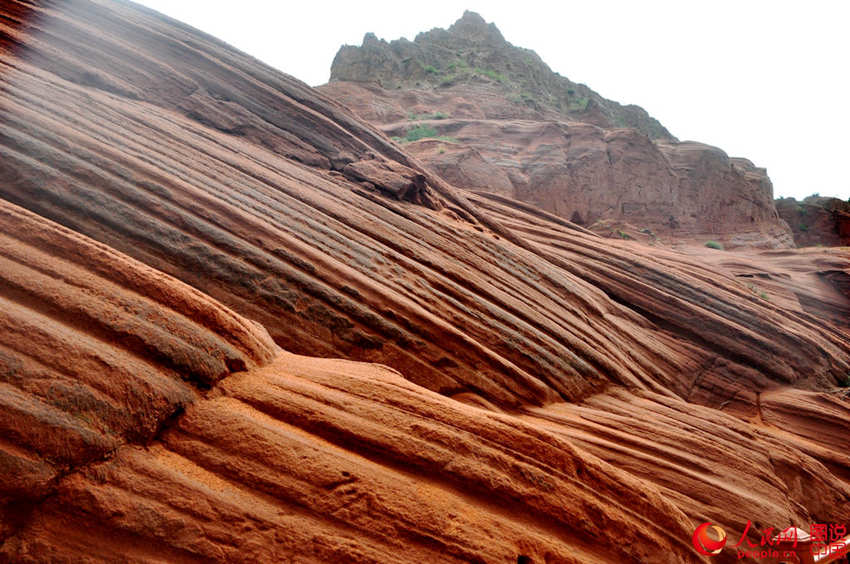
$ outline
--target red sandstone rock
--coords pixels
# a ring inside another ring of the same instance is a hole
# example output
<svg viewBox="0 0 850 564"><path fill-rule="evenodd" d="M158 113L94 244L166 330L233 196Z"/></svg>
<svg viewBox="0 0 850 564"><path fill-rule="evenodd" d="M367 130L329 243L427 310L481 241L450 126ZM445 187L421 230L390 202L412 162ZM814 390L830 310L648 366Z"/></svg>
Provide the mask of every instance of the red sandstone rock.
<svg viewBox="0 0 850 564"><path fill-rule="evenodd" d="M776 200L776 206L780 215L792 228L797 246L850 246L850 202L845 202L836 198L827 198L815 196L811 196L798 203L794 198L783 198Z"/></svg>
<svg viewBox="0 0 850 564"><path fill-rule="evenodd" d="M333 63L330 82L319 90L352 109L357 115L402 141L416 127L431 128L448 141L423 140L404 144L405 149L456 186L511 196L607 235L609 221L624 222L653 233L666 244L676 240L721 241L728 247L786 248L795 244L788 226L779 218L773 203L772 186L766 172L745 159L730 159L722 150L699 143L677 141L659 123L636 106L621 106L551 71L532 51L510 46L492 24L486 25L479 15L467 13L448 30L437 29L418 35L414 42L403 40L387 43L368 35L361 47L343 46Z"/></svg>
<svg viewBox="0 0 850 564"><path fill-rule="evenodd" d="M558 216L503 195L460 193L365 123L319 93L202 34L130 4L75 0L41 6L12 2L0 7L0 159L0 561L433 561L702 562L689 540L695 525L709 519L738 534L749 519L758 528L850 521L850 473L845 430L850 404L840 388L850 371L850 336L840 316L850 309L850 255L841 250L723 253L701 248L681 252L600 237ZM766 300L746 284L765 279ZM730 550L712 561L735 560Z"/></svg>

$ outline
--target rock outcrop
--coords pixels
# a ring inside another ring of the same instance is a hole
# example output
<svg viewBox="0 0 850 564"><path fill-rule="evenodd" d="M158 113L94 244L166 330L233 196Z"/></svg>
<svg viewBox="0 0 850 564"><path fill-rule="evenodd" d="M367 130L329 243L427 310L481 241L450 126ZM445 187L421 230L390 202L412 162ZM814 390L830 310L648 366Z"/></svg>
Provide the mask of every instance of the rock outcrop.
<svg viewBox="0 0 850 564"><path fill-rule="evenodd" d="M846 202L836 198L822 197L815 195L806 198L799 203L793 198L781 198L776 200L776 207L780 215L791 227L796 244L801 247L808 246L850 246L850 202Z"/></svg>
<svg viewBox="0 0 850 564"><path fill-rule="evenodd" d="M663 240L721 241L728 247L793 247L790 229L778 216L773 203L772 186L766 172L745 159L730 158L719 149L695 142L678 142L661 124L637 106L622 106L551 71L534 52L508 44L493 24L486 24L479 15L468 12L447 30L437 29L418 35L413 42L403 39L387 43L368 34L361 47L343 46L332 63L330 83L319 88L406 145L405 149L458 187L494 192L527 202L604 234L608 232L606 222L623 222Z"/></svg>
<svg viewBox="0 0 850 564"><path fill-rule="evenodd" d="M376 130L324 95L200 32L127 2L65 0L48 3L6 2L0 9L0 428L0 562L97 561L706 562L690 543L694 525L710 519L735 534L752 520L752 541L769 527L817 522L850 524L850 469L845 432L850 406L844 390L850 370L850 336L835 312L849 309L850 252L838 249L759 254L715 253L713 259L607 239L543 210L498 194L461 193ZM754 290L747 285L764 273L774 285ZM823 273L824 287L800 282ZM714 562L735 561L731 547Z"/></svg>

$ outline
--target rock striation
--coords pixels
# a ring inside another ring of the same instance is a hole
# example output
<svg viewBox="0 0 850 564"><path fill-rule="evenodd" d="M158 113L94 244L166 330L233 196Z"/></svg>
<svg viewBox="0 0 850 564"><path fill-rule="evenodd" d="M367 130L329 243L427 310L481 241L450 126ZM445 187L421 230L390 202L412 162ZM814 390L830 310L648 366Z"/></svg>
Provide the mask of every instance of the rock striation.
<svg viewBox="0 0 850 564"><path fill-rule="evenodd" d="M820 522L850 524L850 463L844 431L849 420L850 338L840 312L850 311L850 253L844 249L688 254L600 237L568 220L502 194L461 192L337 102L205 34L128 2L63 0L48 3L6 2L0 8L0 455L0 561L188 561L706 562L690 543L694 526L708 519L738 533L752 519L754 542L766 528ZM730 548L714 562L736 560Z"/></svg>
<svg viewBox="0 0 850 564"><path fill-rule="evenodd" d="M413 42L404 39L386 42L368 33L360 47L343 46L332 63L330 83L319 88L403 144L407 150L456 186L506 195L534 205L602 233L610 233L606 223L620 222L664 240L721 241L728 247L786 248L794 244L790 230L777 214L773 202L772 185L765 171L745 159L729 158L722 150L696 142L680 142L641 108L606 100L589 88L554 73L533 51L513 46L504 39L494 24L488 24L477 14L469 12L449 28L420 33Z"/></svg>

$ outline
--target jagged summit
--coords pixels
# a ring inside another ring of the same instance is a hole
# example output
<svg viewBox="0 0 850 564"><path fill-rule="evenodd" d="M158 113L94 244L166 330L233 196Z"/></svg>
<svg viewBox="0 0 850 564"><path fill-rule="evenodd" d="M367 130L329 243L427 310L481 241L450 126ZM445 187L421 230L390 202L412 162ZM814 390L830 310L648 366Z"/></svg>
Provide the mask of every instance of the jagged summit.
<svg viewBox="0 0 850 564"><path fill-rule="evenodd" d="M784 248L794 244L790 228L776 213L768 171L745 159L732 158L719 148L692 142L678 142L661 124L638 106L618 104L554 72L534 51L510 44L495 25L469 10L448 29L435 28L418 34L413 41L403 39L387 42L368 34L361 47L343 46L333 62L330 83L319 88L378 127L454 185L471 190L492 192L527 202L609 237L643 238L672 245L688 239L702 245L711 240L732 247Z"/></svg>
<svg viewBox="0 0 850 564"><path fill-rule="evenodd" d="M448 28L448 32L463 36L472 41L476 40L487 41L495 40L505 42L504 38L494 23L487 23L481 15L473 11L466 10L461 18Z"/></svg>
<svg viewBox="0 0 850 564"><path fill-rule="evenodd" d="M440 90L460 85L486 83L512 100L516 114L530 111L553 118L568 118L595 124L605 128L630 127L640 131L652 139L675 140L668 130L641 108L634 105L623 105L603 97L585 85L573 82L555 72L532 50L512 45L503 36L494 23L487 23L482 16L467 10L463 16L447 29L437 28L418 34L413 42L403 38L386 42L367 32L361 46L342 46L333 61L330 80L377 84L387 89L430 88Z"/></svg>

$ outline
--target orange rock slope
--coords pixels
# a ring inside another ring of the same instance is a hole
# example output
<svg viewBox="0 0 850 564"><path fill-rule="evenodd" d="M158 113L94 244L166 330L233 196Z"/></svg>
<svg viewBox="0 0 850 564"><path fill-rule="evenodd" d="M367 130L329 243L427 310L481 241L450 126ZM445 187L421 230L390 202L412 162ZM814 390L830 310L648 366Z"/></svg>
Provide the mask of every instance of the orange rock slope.
<svg viewBox="0 0 850 564"><path fill-rule="evenodd" d="M0 325L0 561L669 562L706 562L690 542L694 526L710 519L737 537L750 520L755 543L768 527L850 522L850 403L843 389L850 374L850 336L841 314L850 310L850 254L837 250L755 255L682 253L606 240L536 208L494 195L463 195L344 108L304 85L199 32L129 3L73 0L46 3L4 2L0 14ZM731 547L718 560L736 559Z"/></svg>

